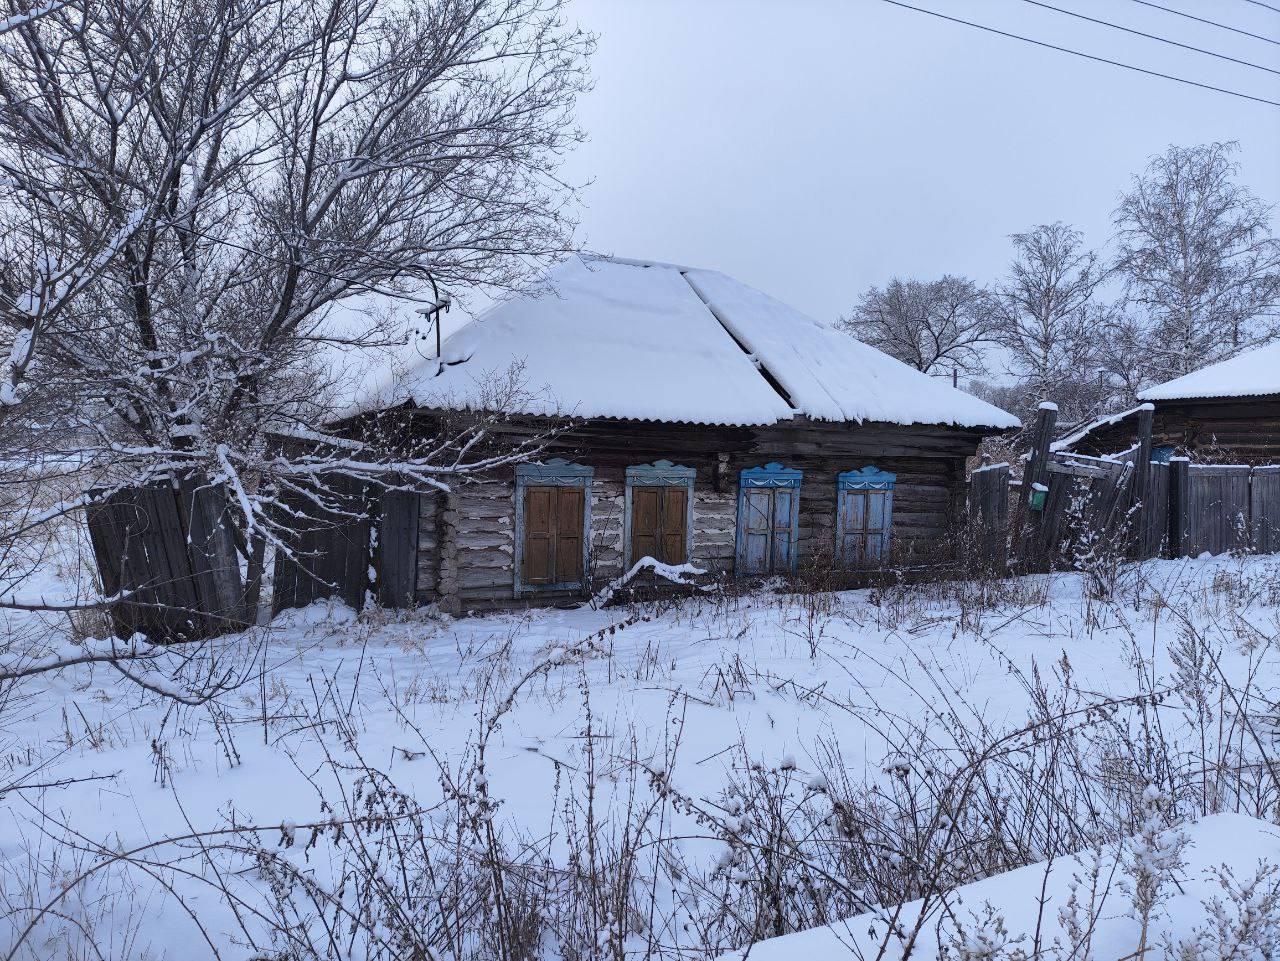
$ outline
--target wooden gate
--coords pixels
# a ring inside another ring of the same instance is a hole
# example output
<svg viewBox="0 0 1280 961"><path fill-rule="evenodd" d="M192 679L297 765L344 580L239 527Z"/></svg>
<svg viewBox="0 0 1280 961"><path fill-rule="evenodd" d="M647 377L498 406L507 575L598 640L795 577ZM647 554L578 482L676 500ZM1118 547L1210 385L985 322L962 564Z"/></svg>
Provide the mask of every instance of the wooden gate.
<svg viewBox="0 0 1280 961"><path fill-rule="evenodd" d="M283 499L292 531L287 550L277 548L274 580L273 611L304 606L317 600L336 597L355 610L361 610L371 595L384 607L401 608L413 605L416 588L419 495L412 491L376 487L345 475L329 475L323 479L329 510L320 510L313 499L297 492Z"/></svg>

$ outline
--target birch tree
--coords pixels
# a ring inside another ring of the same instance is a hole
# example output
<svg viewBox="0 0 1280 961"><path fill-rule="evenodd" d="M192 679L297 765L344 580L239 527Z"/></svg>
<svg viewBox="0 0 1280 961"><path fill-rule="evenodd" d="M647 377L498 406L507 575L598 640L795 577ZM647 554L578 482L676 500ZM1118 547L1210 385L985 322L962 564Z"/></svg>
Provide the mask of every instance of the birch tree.
<svg viewBox="0 0 1280 961"><path fill-rule="evenodd" d="M841 321L842 328L865 342L925 373L961 373L972 375L983 370L984 350L993 343L997 327L997 315L988 293L968 278L945 275L936 281L893 278L883 290L875 287L869 289L849 316Z"/></svg>
<svg viewBox="0 0 1280 961"><path fill-rule="evenodd" d="M1002 314L998 340L1006 350L1011 372L1017 377L1027 410L1047 399L1058 403L1069 417L1077 418L1090 413L1092 386L1098 382L1097 347L1106 322L1105 312L1095 301L1095 292L1106 275L1097 255L1084 246L1082 233L1063 223L1054 222L1011 237L1015 253L1008 277L996 288L996 301ZM1091 385L1085 396L1076 396L1078 386Z"/></svg>
<svg viewBox="0 0 1280 961"><path fill-rule="evenodd" d="M1152 160L1123 196L1114 216L1118 241L1117 268L1125 281L1127 297L1145 314L1154 377L1164 381L1227 357L1276 334L1276 309L1280 304L1280 242L1270 234L1271 208L1235 180L1240 170L1233 157L1239 146L1233 143L1216 143L1192 147L1172 147Z"/></svg>
<svg viewBox="0 0 1280 961"><path fill-rule="evenodd" d="M395 450L373 433L338 456L294 455L271 444L273 435L322 436L334 414L327 389L336 377L328 347L385 344L391 332L372 321L353 332L334 323L334 306L359 295L433 302L435 289L503 291L525 287L543 266L573 248L575 189L558 175L562 157L581 137L571 117L594 39L566 23L563 0L73 0L33 10L24 0L2 0L0 52L0 433L12 438L38 420L75 438L66 449L106 488L198 474L226 491L240 529L279 540L271 507L282 490L310 488L325 470L378 478L392 470L418 484L443 484L456 473L492 466L497 455L478 444L482 423ZM6 517L9 535L47 516Z"/></svg>

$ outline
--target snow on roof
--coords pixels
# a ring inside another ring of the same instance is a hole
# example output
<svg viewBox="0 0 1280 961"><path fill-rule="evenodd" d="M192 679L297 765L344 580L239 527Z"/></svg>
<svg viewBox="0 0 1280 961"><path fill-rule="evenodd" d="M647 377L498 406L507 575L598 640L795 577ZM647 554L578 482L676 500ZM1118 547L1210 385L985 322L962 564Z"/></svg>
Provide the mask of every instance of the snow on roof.
<svg viewBox="0 0 1280 961"><path fill-rule="evenodd" d="M1051 452L1067 451L1099 429L1117 424L1136 414L1151 405L1144 404L1124 411L1097 417L1078 426L1058 440L1051 443L1050 448Z"/></svg>
<svg viewBox="0 0 1280 961"><path fill-rule="evenodd" d="M1139 399L1148 401L1222 397L1237 397L1280 394L1280 340L1269 345L1250 351L1139 392Z"/></svg>
<svg viewBox="0 0 1280 961"><path fill-rule="evenodd" d="M443 342L443 367L433 358L420 363L361 407L390 406L410 401L422 407L482 406L486 385L518 363L529 395L519 403L519 413L746 426L767 425L799 415L826 421L878 421L1000 428L1019 426L1016 417L927 375L718 272L643 261L573 257L550 272L549 290L500 303Z"/></svg>

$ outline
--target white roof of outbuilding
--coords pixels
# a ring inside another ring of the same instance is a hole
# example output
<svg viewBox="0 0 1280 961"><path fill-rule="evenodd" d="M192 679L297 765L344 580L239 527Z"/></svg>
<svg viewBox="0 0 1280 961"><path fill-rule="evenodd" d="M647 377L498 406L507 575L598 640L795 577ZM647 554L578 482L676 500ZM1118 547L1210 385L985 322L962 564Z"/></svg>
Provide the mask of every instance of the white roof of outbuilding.
<svg viewBox="0 0 1280 961"><path fill-rule="evenodd" d="M1140 392L1139 399L1149 401L1225 397L1239 397L1280 394L1280 341L1209 366Z"/></svg>
<svg viewBox="0 0 1280 961"><path fill-rule="evenodd" d="M719 272L650 262L573 257L550 272L548 290L502 302L444 341L441 364L434 358L421 362L359 407L388 407L411 401L423 407L480 407L492 382L518 364L529 395L521 401L518 413L742 426L771 424L800 415L823 421L870 421L1000 428L1019 426L1014 416L912 368Z"/></svg>

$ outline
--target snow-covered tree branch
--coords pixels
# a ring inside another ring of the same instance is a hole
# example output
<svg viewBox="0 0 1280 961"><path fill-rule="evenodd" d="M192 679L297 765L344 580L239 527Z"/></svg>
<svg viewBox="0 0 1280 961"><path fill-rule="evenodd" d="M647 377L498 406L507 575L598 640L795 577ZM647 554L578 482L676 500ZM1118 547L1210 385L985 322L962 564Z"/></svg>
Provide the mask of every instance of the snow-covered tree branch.
<svg viewBox="0 0 1280 961"><path fill-rule="evenodd" d="M571 115L594 39L565 23L562 0L432 0L406 5L374 0L71 1L38 9L7 0L0 54L0 423L6 438L53 423L86 476L107 487L195 475L226 485L237 529L270 537L267 506L284 485L320 482L325 470L434 485L507 456L485 446L484 418L410 445L404 431L376 430L336 460L274 438L326 432L345 365L328 345L351 351L404 338L373 310L353 329L333 308L354 297L428 299L433 288L496 292L530 285L542 266L573 247L572 188L558 174L559 161L580 138ZM2 522L11 532L23 522L7 515Z"/></svg>

